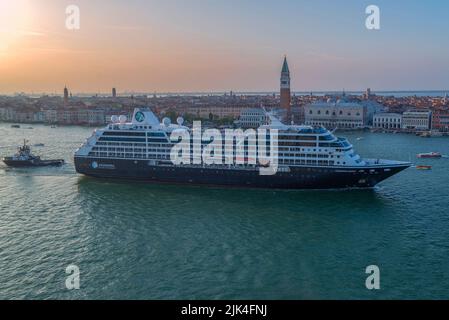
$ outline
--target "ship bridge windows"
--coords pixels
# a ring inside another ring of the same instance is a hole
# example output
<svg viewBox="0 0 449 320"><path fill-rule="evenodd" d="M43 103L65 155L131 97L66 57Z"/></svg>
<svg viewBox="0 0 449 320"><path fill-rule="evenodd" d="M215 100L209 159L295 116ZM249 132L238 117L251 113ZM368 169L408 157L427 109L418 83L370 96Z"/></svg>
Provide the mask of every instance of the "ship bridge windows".
<svg viewBox="0 0 449 320"><path fill-rule="evenodd" d="M111 131L107 131L103 133L103 136L127 136L125 137L134 136L145 136L145 132L132 132L128 131L124 132Z"/></svg>
<svg viewBox="0 0 449 320"><path fill-rule="evenodd" d="M144 138L139 138L131 137L133 138L121 137L103 137L103 136L99 138L99 141L119 142L146 142L146 139Z"/></svg>
<svg viewBox="0 0 449 320"><path fill-rule="evenodd" d="M279 143L283 146L291 146L308 147L316 147L316 143L314 142L281 142L283 143Z"/></svg>
<svg viewBox="0 0 449 320"><path fill-rule="evenodd" d="M339 148L344 146L338 142L334 142L336 143L319 143L319 147L326 148Z"/></svg>
<svg viewBox="0 0 449 320"><path fill-rule="evenodd" d="M297 136L296 138L299 140L312 141L316 141L316 136Z"/></svg>
<svg viewBox="0 0 449 320"><path fill-rule="evenodd" d="M148 138L148 142L151 143L166 143L168 142L167 138Z"/></svg>
<svg viewBox="0 0 449 320"><path fill-rule="evenodd" d="M331 141L335 139L332 135L328 134L330 135L319 136L319 140L322 141Z"/></svg>
<svg viewBox="0 0 449 320"><path fill-rule="evenodd" d="M166 137L165 133L163 132L149 132L148 135L150 137Z"/></svg>

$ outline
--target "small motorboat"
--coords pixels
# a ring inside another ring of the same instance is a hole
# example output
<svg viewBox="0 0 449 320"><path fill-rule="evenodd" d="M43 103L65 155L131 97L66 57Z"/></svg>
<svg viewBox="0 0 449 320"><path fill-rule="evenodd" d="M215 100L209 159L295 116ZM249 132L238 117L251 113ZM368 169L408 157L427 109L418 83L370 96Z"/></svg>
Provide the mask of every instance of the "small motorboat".
<svg viewBox="0 0 449 320"><path fill-rule="evenodd" d="M437 152L431 152L427 153L421 153L416 156L419 158L441 158L442 156L442 154Z"/></svg>
<svg viewBox="0 0 449 320"><path fill-rule="evenodd" d="M418 170L431 170L432 168L432 166L428 165L417 165L416 168Z"/></svg>
<svg viewBox="0 0 449 320"><path fill-rule="evenodd" d="M38 156L33 155L31 152L31 148L26 144L26 140L24 140L24 144L18 148L17 152L14 156L10 157L6 157L2 159L4 163L8 166L13 167L32 167L53 166L61 166L66 162L62 159L48 160L43 160Z"/></svg>
<svg viewBox="0 0 449 320"><path fill-rule="evenodd" d="M11 128L20 128L20 125L16 124L12 125L11 124Z"/></svg>
<svg viewBox="0 0 449 320"><path fill-rule="evenodd" d="M429 138L431 137L431 133L429 132L423 132L419 134L420 137Z"/></svg>

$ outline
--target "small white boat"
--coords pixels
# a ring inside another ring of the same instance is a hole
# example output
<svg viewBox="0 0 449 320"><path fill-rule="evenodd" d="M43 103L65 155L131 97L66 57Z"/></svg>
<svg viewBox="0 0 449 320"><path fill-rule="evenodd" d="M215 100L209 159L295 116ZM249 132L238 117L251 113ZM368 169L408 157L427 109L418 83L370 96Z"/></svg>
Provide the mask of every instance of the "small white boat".
<svg viewBox="0 0 449 320"><path fill-rule="evenodd" d="M419 158L441 158L442 156L442 154L437 152L431 152L427 153L421 153L416 156Z"/></svg>

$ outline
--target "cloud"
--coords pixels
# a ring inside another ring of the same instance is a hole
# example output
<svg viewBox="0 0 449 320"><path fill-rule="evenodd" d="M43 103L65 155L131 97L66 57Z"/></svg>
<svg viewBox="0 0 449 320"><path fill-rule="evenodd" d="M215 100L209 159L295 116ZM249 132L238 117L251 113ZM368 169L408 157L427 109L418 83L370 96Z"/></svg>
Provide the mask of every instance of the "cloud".
<svg viewBox="0 0 449 320"><path fill-rule="evenodd" d="M46 33L37 31L29 30L12 29L2 28L1 30L0 28L0 33L3 33L16 36L30 36L37 37L46 36Z"/></svg>
<svg viewBox="0 0 449 320"><path fill-rule="evenodd" d="M19 30L18 33L23 36L27 36L40 37L45 36L48 34L41 32L29 30Z"/></svg>

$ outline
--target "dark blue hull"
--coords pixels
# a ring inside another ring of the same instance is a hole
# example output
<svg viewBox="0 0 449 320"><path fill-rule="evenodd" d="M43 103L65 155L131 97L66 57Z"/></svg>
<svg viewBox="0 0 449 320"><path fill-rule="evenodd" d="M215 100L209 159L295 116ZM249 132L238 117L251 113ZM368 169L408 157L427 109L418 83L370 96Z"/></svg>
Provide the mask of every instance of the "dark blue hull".
<svg viewBox="0 0 449 320"><path fill-rule="evenodd" d="M152 165L146 160L105 159L97 158L75 157L75 165L77 173L99 178L105 178L135 180L164 183L183 184L196 184L260 188L291 189L325 189L348 188L371 188L380 182L411 166L405 163L396 165L359 168L325 167L291 167L291 172L279 172L274 175L268 176L260 175L258 170L239 170L223 168L221 169L209 167L185 167L166 165Z"/></svg>

